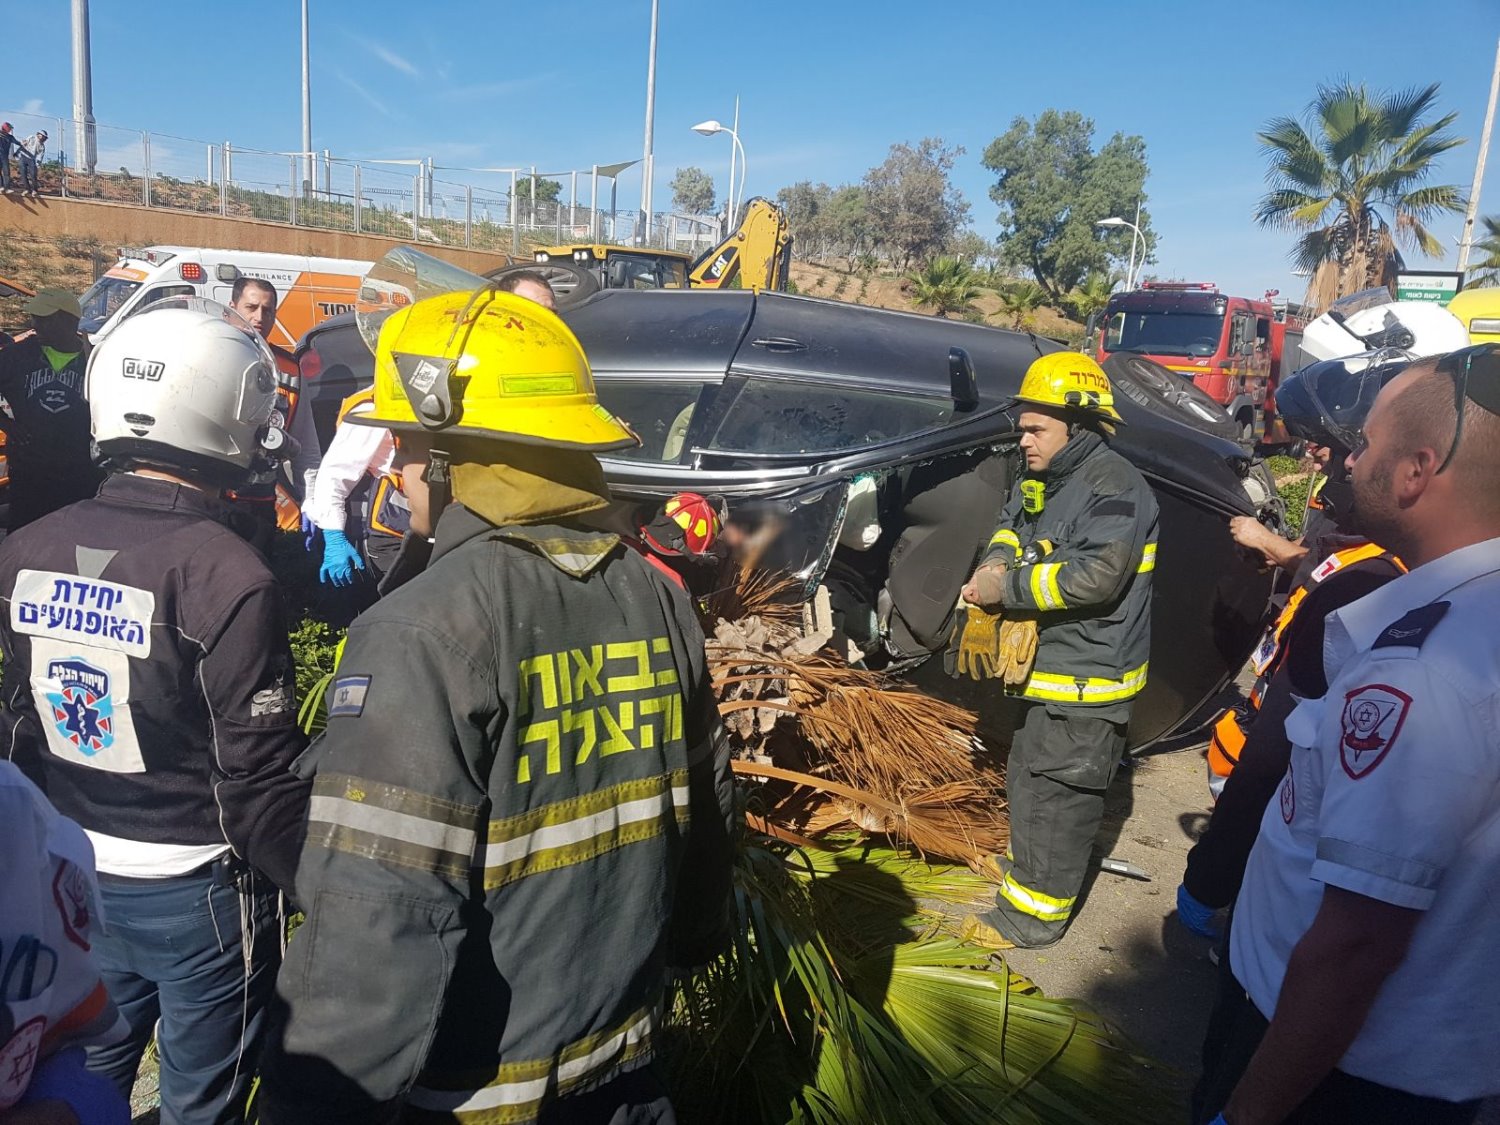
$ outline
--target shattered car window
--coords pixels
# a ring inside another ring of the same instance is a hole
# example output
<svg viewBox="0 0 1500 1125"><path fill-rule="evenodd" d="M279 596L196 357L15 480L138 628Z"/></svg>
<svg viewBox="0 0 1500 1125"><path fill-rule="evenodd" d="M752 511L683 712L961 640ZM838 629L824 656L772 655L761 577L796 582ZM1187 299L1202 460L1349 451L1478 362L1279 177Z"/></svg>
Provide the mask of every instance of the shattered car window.
<svg viewBox="0 0 1500 1125"><path fill-rule="evenodd" d="M705 384L696 382L654 383L610 380L599 380L597 390L601 403L610 411L627 422L641 439L641 447L610 453L611 458L670 463L680 460L688 427Z"/></svg>
<svg viewBox="0 0 1500 1125"><path fill-rule="evenodd" d="M714 450L766 453L799 453L855 449L930 429L948 420L952 406L950 399L854 390L845 387L763 379L750 379L733 403L708 446Z"/></svg>

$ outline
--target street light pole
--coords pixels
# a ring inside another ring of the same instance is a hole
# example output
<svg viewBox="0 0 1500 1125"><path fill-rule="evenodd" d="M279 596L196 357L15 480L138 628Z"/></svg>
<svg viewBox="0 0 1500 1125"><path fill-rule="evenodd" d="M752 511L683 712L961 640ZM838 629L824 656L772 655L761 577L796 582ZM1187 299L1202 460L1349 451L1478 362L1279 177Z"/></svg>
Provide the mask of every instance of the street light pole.
<svg viewBox="0 0 1500 1125"><path fill-rule="evenodd" d="M653 141L659 6L659 0L652 0L649 48L643 166L642 209L645 229L639 243L645 245L649 238L651 225L653 176L654 170Z"/></svg>
<svg viewBox="0 0 1500 1125"><path fill-rule="evenodd" d="M737 212L735 205L735 184L737 145L731 144L731 159L728 184L728 197L726 203L726 233L733 228ZM736 135L739 125L739 118L740 98L736 94L734 117L732 132Z"/></svg>
<svg viewBox="0 0 1500 1125"><path fill-rule="evenodd" d="M1497 94L1500 94L1500 44L1497 44L1497 53L1493 71L1487 111L1477 157L1475 176L1469 199L1459 249L1458 270L1461 274L1466 271L1473 241L1473 233L1485 171L1490 139L1496 110Z"/></svg>
<svg viewBox="0 0 1500 1125"><path fill-rule="evenodd" d="M743 204L743 187L747 165L745 151L736 130L724 125L713 118L693 126L691 130L703 136L712 136L721 133L730 134L732 142L732 155L738 149L739 159L740 185L741 189L739 203L735 203L735 187L732 177L730 182L729 221L731 227L736 220L738 207Z"/></svg>
<svg viewBox="0 0 1500 1125"><path fill-rule="evenodd" d="M303 185L304 195L310 192L314 176L311 122L310 84L309 26L308 0L301 0L301 52L302 74L302 145L305 171Z"/></svg>
<svg viewBox="0 0 1500 1125"><path fill-rule="evenodd" d="M1116 228L1129 227L1133 231L1130 261L1126 282L1126 290L1134 289L1136 248L1138 237L1144 250L1145 244L1144 236L1138 225L1140 205L1138 200L1136 216L1138 223L1132 223L1118 216L1114 216L1101 220L1096 221L1095 226L1109 228Z"/></svg>

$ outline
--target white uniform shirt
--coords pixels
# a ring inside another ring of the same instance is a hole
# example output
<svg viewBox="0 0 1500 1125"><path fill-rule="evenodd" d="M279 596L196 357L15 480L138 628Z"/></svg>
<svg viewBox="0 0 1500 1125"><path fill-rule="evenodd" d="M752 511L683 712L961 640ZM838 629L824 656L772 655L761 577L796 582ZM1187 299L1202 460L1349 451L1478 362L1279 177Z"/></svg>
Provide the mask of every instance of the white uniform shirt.
<svg viewBox="0 0 1500 1125"><path fill-rule="evenodd" d="M1294 752L1279 794L1267 807L1235 910L1231 957L1235 975L1264 1016L1273 1016L1291 951L1311 926L1327 885L1421 912L1405 962L1386 980L1356 1040L1337 1066L1347 1073L1419 1095L1462 1101L1500 1093L1500 711L1500 539L1487 540L1430 562L1329 616L1323 656L1330 686L1325 698L1301 701L1285 725Z"/></svg>
<svg viewBox="0 0 1500 1125"><path fill-rule="evenodd" d="M366 473L378 478L391 470L395 452L394 438L389 430L344 422L339 425L318 469L304 513L320 529L345 531L348 514L346 504L350 495L358 486Z"/></svg>

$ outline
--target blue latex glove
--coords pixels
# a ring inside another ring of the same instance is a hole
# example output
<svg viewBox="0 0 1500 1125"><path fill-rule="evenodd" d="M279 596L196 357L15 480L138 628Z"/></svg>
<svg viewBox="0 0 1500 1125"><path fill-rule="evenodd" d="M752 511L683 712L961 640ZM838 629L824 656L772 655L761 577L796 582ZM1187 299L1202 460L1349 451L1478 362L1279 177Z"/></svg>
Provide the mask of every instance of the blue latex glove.
<svg viewBox="0 0 1500 1125"><path fill-rule="evenodd" d="M1228 1122L1221 1111L1208 1125L1228 1125Z"/></svg>
<svg viewBox="0 0 1500 1125"><path fill-rule="evenodd" d="M326 528L323 533L324 543L324 555L319 574L320 582L338 587L347 587L353 584L355 570L363 571L366 567L363 560L344 532Z"/></svg>
<svg viewBox="0 0 1500 1125"><path fill-rule="evenodd" d="M71 1047L57 1052L36 1066L27 1090L19 1104L25 1106L52 1100L64 1102L73 1110L81 1125L129 1125L131 1115L128 1103L108 1079L90 1072L85 1068L85 1053L83 1047Z"/></svg>
<svg viewBox="0 0 1500 1125"><path fill-rule="evenodd" d="M1212 908L1201 903L1189 893L1185 886L1180 884L1177 890L1177 901L1178 921L1189 931L1200 936L1217 940L1221 935L1221 927L1217 924L1216 911Z"/></svg>
<svg viewBox="0 0 1500 1125"><path fill-rule="evenodd" d="M303 537L304 550L311 552L319 529L303 511L300 517L300 530Z"/></svg>

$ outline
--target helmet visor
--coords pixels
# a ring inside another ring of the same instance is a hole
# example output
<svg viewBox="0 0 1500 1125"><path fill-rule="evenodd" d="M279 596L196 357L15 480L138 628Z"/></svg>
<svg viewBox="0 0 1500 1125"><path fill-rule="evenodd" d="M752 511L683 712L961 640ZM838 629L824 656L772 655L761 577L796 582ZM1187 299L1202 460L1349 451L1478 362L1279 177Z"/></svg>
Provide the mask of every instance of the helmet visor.
<svg viewBox="0 0 1500 1125"><path fill-rule="evenodd" d="M1290 416L1285 419L1288 430L1297 436L1323 444L1331 443L1352 451L1361 447L1364 423L1382 387L1407 366L1406 362L1373 364L1352 372L1345 361L1330 361L1305 368L1294 377L1305 391L1310 410L1307 416Z"/></svg>

